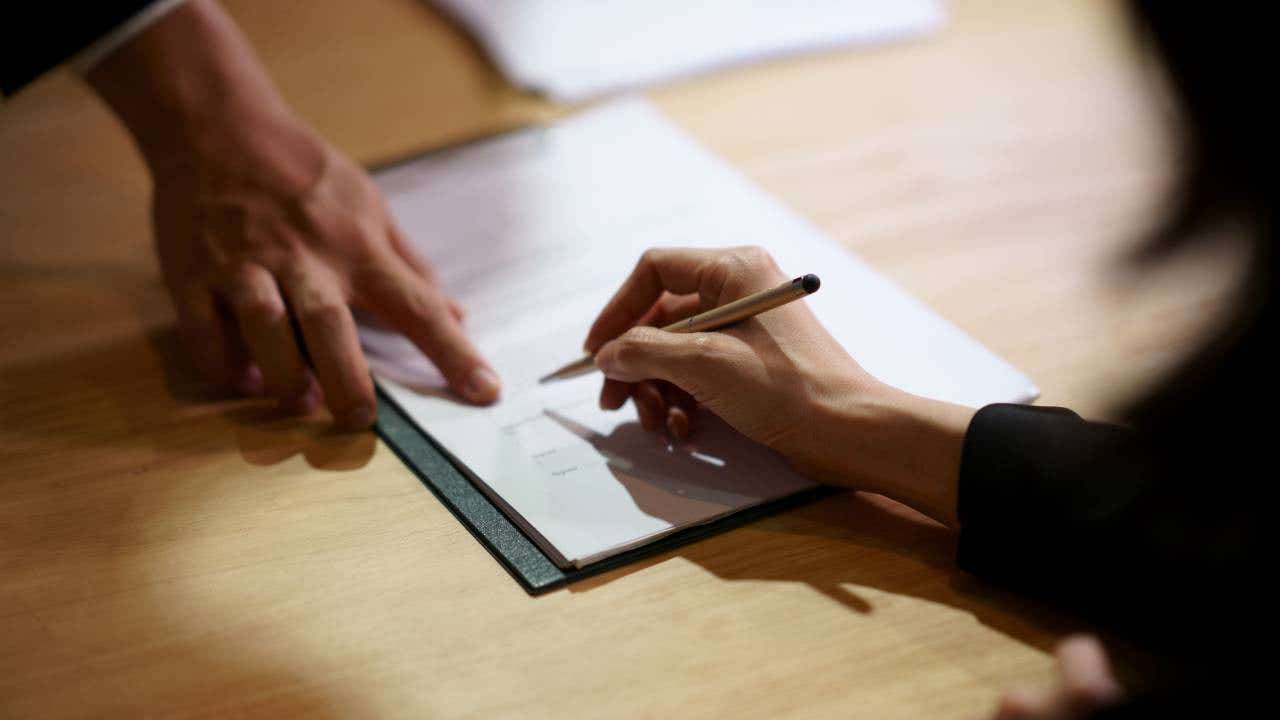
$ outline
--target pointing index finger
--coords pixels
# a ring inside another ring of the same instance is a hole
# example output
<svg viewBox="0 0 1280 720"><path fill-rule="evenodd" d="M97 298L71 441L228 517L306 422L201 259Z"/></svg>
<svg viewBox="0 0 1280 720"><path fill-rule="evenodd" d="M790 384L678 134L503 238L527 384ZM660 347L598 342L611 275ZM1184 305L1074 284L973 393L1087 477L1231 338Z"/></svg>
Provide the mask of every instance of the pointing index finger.
<svg viewBox="0 0 1280 720"><path fill-rule="evenodd" d="M440 291L396 258L384 260L375 280L369 280L361 290L361 300L388 325L405 334L436 366L454 391L472 403L487 404L497 401L501 388L500 380L465 334L454 306Z"/></svg>

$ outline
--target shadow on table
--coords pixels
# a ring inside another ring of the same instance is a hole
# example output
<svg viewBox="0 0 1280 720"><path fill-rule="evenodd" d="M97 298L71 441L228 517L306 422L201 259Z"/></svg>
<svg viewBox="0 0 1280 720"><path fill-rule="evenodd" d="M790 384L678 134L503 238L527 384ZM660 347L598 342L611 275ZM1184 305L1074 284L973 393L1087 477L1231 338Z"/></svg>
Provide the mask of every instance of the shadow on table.
<svg viewBox="0 0 1280 720"><path fill-rule="evenodd" d="M0 369L0 418L7 434L35 434L40 445L54 451L99 447L121 449L148 447L162 453L204 454L224 451L230 440L245 461L255 465L273 465L301 455L313 469L344 472L366 466L377 448L373 432L348 433L335 430L326 413L297 418L276 409L271 399L228 398L199 377L186 359L174 328L153 329L145 336L126 336Z"/></svg>
<svg viewBox="0 0 1280 720"><path fill-rule="evenodd" d="M1051 608L998 589L969 576L955 566L955 533L886 498L848 491L633 564L569 585L570 592L587 592L676 557L694 563L722 580L802 583L859 614L875 614L875 606L859 587L922 599L971 613L978 621L1002 633L1047 653L1064 634L1083 628L1079 622Z"/></svg>
<svg viewBox="0 0 1280 720"><path fill-rule="evenodd" d="M803 583L857 613L870 614L876 610L859 586L947 605L972 613L980 622L1045 651L1073 624L1061 614L978 581L954 567L955 533L898 503L880 496L849 491L570 585L570 592L584 592L675 557L693 562L722 579ZM718 458L714 464L698 460L699 454L670 448L660 434L643 431L636 422L622 424L606 436L557 413L547 412L552 419L593 445L610 463L617 480L646 514L680 525L742 502L745 497L767 497L778 458L757 446L743 449L725 437L705 449Z"/></svg>
<svg viewBox="0 0 1280 720"><path fill-rule="evenodd" d="M242 458L254 465L274 465L300 454L313 469L335 471L355 470L365 466L376 451L376 438L372 432L347 432L336 430L326 414L303 418L280 411L270 399L239 400L222 413L236 428L236 439ZM151 332L148 336L149 345L163 360L162 366L168 395L183 403L208 403L226 399L199 376L186 358L176 330L171 327Z"/></svg>

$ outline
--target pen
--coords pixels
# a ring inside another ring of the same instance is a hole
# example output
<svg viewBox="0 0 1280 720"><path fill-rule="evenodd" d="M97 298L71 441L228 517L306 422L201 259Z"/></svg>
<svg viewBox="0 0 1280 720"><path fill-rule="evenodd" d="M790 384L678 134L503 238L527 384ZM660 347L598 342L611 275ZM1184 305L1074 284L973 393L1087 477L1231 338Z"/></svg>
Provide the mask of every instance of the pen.
<svg viewBox="0 0 1280 720"><path fill-rule="evenodd" d="M715 330L778 307L816 292L820 286L820 279L815 274L807 274L768 290L764 290L663 327L664 332L688 333ZM597 370L593 354L587 354L540 379L540 383L574 377Z"/></svg>

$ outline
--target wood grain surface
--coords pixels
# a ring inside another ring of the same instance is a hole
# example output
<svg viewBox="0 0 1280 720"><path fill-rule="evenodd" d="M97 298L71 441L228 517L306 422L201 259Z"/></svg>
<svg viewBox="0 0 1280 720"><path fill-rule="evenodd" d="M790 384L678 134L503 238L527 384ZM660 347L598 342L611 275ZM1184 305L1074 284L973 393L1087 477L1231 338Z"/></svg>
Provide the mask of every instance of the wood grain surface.
<svg viewBox="0 0 1280 720"><path fill-rule="evenodd" d="M56 72L0 107L0 717L725 717L974 718L989 713L1002 688L1050 680L1052 644L1076 625L1071 619L990 588L953 568L953 535L890 503L850 493L710 539L543 597L530 598L371 433L335 434L322 418L286 419L262 402L213 396L183 360L150 247L145 172L121 128L76 79ZM1167 100L1113 1L955 1L947 27L930 40L772 62L686 81L650 92L664 112L759 183L1037 380L1049 402L1107 418L1184 354L1223 307L1234 266L1227 253L1188 258L1137 279L1120 260L1157 214L1174 170ZM457 29L416 0L274 2L228 1L291 102L329 138L363 162L380 161L566 112L510 89Z"/></svg>

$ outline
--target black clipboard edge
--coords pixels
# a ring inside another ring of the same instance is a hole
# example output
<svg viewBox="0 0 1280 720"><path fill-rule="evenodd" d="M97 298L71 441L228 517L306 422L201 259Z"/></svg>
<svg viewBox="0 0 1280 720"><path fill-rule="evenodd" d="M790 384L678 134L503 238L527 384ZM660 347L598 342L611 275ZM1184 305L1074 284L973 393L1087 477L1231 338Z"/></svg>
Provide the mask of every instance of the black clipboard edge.
<svg viewBox="0 0 1280 720"><path fill-rule="evenodd" d="M822 486L737 512L724 518L682 530L640 547L609 557L584 568L564 569L559 567L477 487L446 455L429 434L419 428L409 416L378 386L378 417L374 431L420 480L530 595L539 595L575 582L747 524L759 519L830 496L839 490Z"/></svg>

